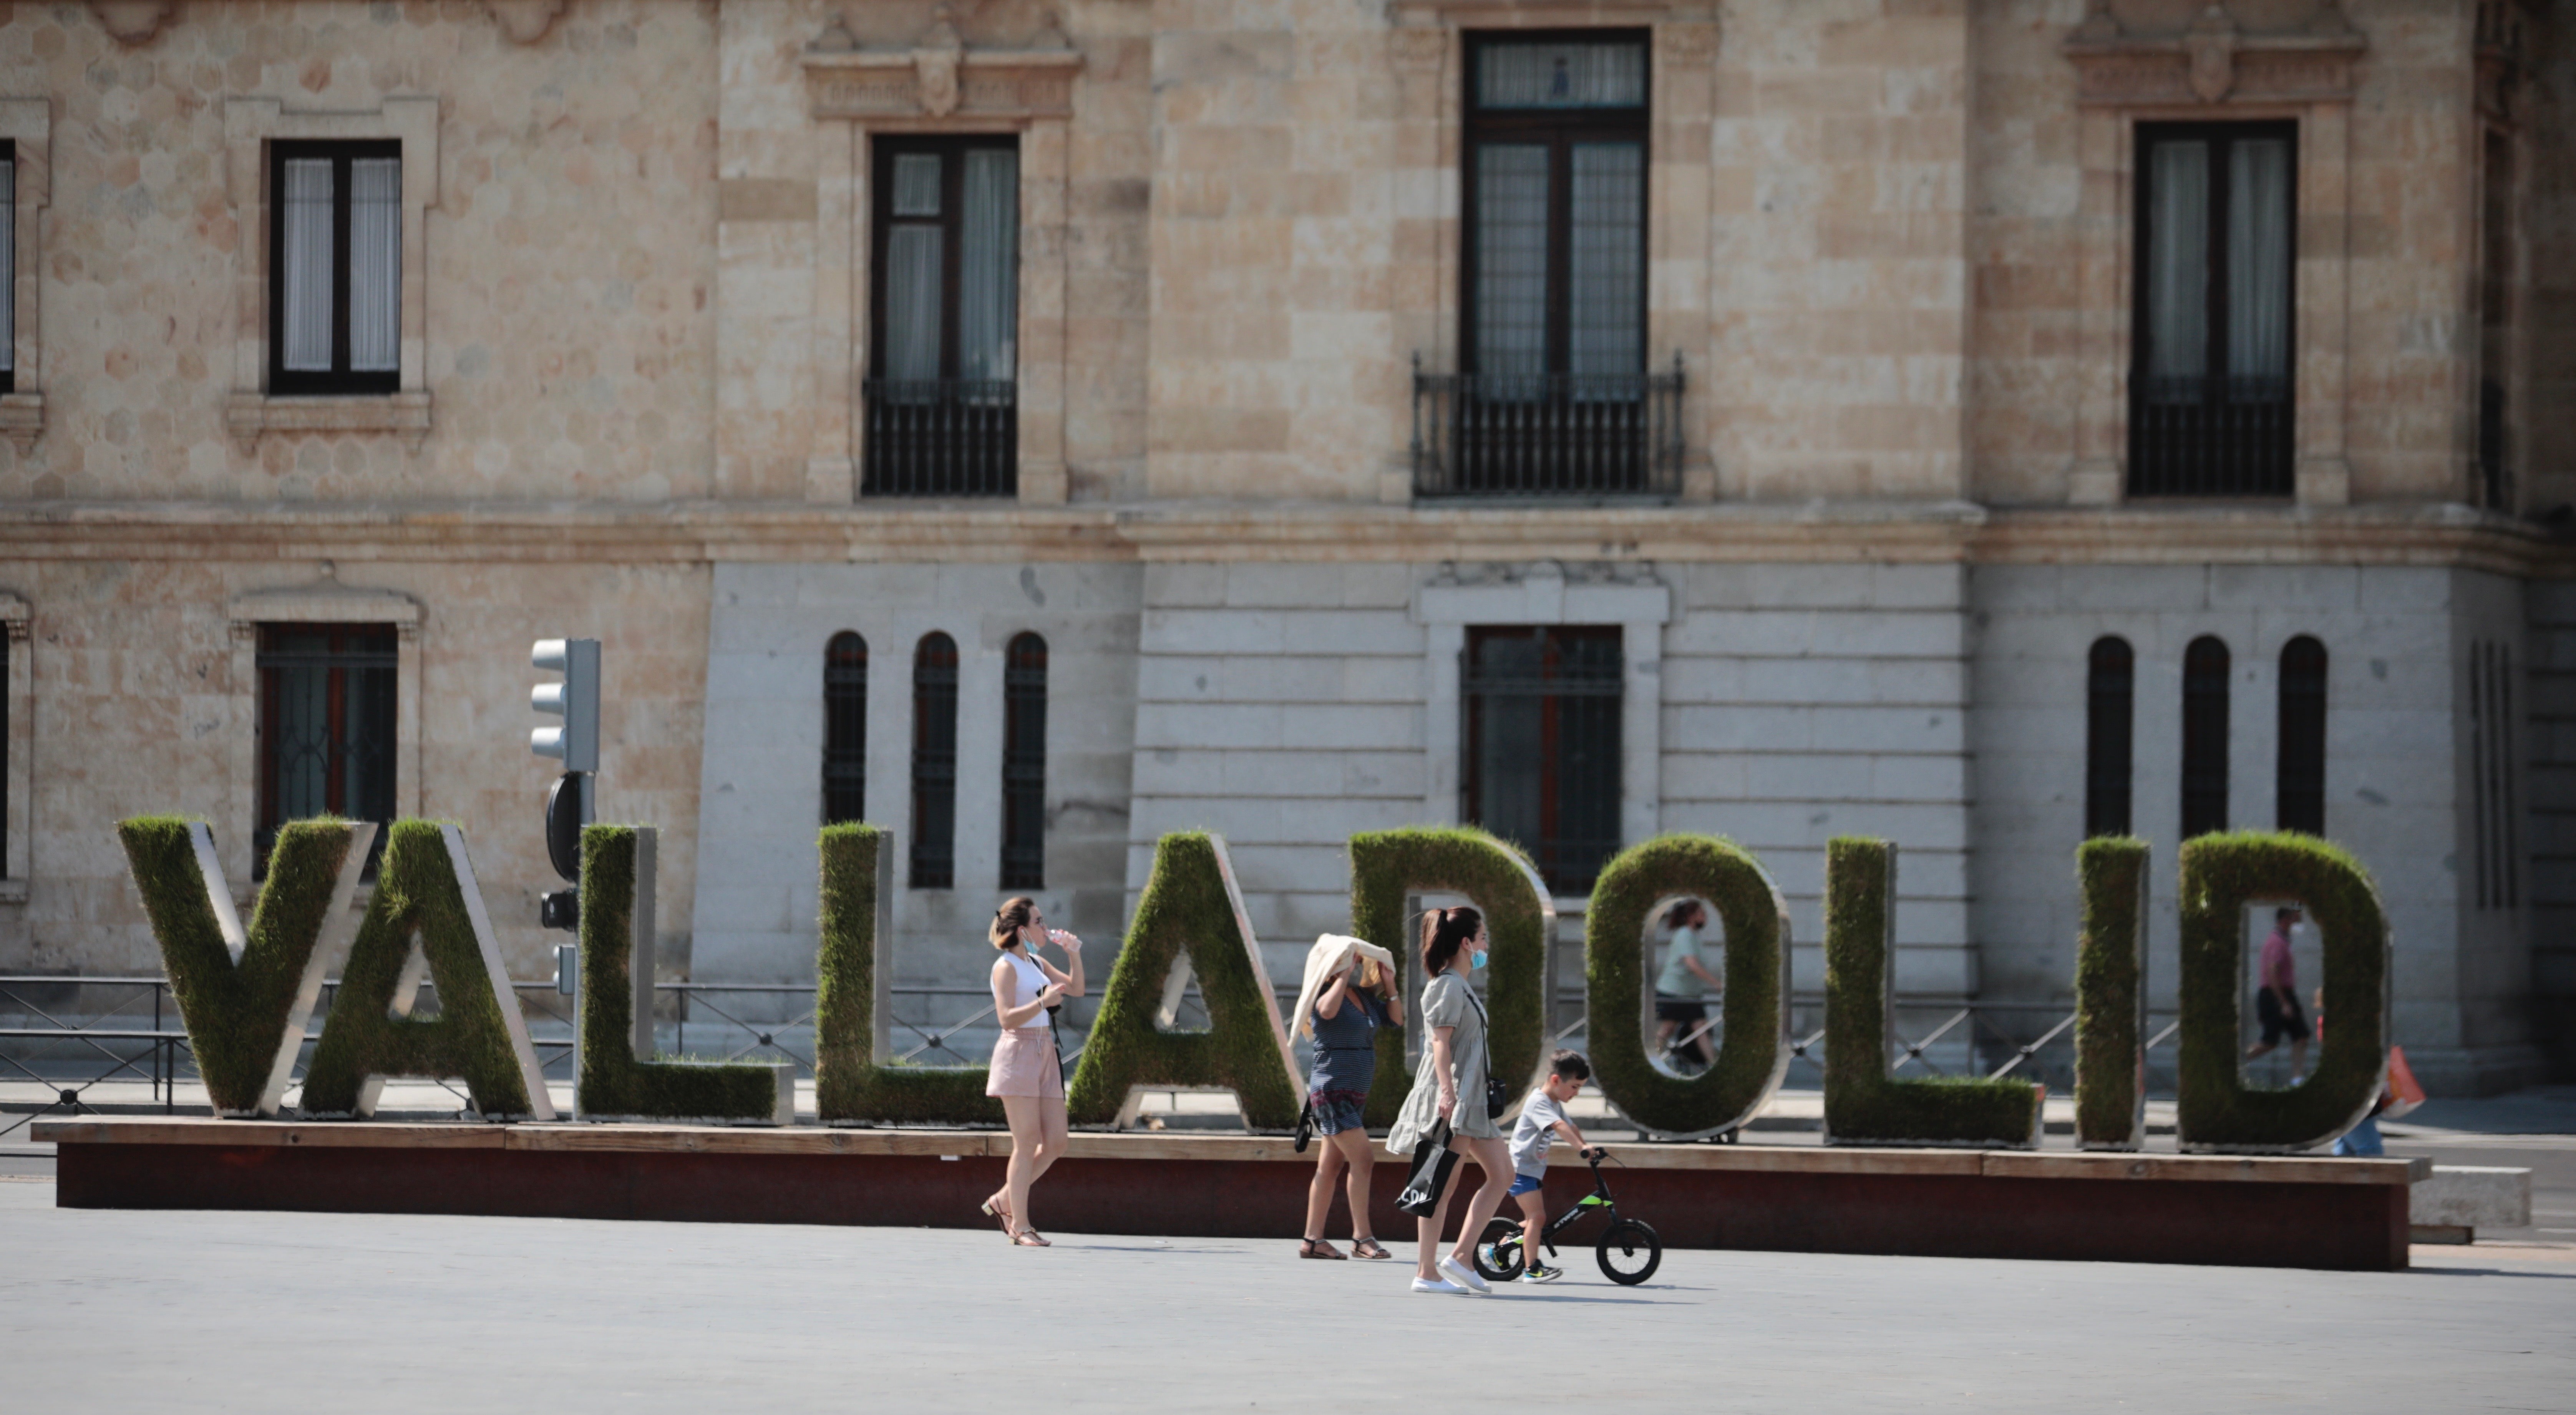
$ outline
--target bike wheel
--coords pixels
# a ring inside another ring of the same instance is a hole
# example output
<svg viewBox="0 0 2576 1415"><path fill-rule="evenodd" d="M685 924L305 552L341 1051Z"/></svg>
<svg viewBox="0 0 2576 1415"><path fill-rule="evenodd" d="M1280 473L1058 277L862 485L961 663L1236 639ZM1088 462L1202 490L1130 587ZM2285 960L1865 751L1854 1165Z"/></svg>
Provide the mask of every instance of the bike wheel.
<svg viewBox="0 0 2576 1415"><path fill-rule="evenodd" d="M1490 1220L1472 1253L1473 1265L1478 1273L1491 1282L1511 1282L1522 1273L1526 1260L1521 1239L1521 1224L1497 1216Z"/></svg>
<svg viewBox="0 0 2576 1415"><path fill-rule="evenodd" d="M1599 1267L1608 1280L1621 1285L1636 1285L1647 1281L1659 1267L1661 1255L1660 1240L1652 1228L1644 1222L1633 1219L1623 1219L1610 1226L1599 1241L1596 1252Z"/></svg>

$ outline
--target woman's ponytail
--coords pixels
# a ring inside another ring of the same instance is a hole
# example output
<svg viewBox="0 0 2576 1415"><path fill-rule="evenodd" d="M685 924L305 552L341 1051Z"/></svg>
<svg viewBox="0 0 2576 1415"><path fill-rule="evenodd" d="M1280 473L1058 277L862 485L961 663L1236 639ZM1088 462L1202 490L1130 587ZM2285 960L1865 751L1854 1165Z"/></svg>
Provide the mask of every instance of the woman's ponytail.
<svg viewBox="0 0 2576 1415"><path fill-rule="evenodd" d="M1425 911L1420 953L1426 976L1436 975L1445 969L1460 950L1477 935L1483 924L1481 913L1470 905Z"/></svg>
<svg viewBox="0 0 2576 1415"><path fill-rule="evenodd" d="M1006 948L1030 922L1036 910L1036 904L1033 899L1023 896L1009 899L998 909L989 930L990 942L998 949Z"/></svg>

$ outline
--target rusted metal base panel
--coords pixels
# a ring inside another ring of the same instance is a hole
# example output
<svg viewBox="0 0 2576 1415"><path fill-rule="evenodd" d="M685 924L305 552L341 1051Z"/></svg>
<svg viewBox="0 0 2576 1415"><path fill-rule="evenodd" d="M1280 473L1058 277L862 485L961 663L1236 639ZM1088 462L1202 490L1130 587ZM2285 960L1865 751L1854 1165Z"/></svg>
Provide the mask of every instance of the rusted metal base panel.
<svg viewBox="0 0 2576 1415"><path fill-rule="evenodd" d="M1622 1213L1651 1222L1668 1247L2381 1270L2406 1267L2409 1230L2404 1185L2083 1180L1902 1173L1793 1173L1613 1167L1608 1173ZM930 1227L985 1227L976 1205L1004 1181L1004 1161L987 1156L784 1154L65 1143L58 1150L58 1203L64 1207L311 1211ZM1034 1194L1031 1218L1043 1231L1292 1240L1300 1234L1310 1166L1269 1162L1071 1157L1054 1166ZM1391 1239L1411 1239L1415 1222L1394 1209L1403 1167L1385 1162L1375 1172L1375 1230ZM1546 1187L1550 1213L1560 1212L1589 1187L1582 1170L1557 1169ZM1564 1235L1578 1249L1593 1240L1588 1224ZM1338 1198L1330 1232L1348 1232Z"/></svg>

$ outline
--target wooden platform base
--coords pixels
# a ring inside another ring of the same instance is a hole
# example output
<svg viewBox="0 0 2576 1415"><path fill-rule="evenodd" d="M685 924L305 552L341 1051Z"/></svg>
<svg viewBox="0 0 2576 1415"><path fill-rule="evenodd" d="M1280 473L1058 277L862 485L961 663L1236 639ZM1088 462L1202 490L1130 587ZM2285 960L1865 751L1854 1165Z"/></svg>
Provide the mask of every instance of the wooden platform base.
<svg viewBox="0 0 2576 1415"><path fill-rule="evenodd" d="M981 1227L978 1201L1002 1183L1010 1137L996 1132L604 1125L339 1124L106 1118L38 1123L35 1138L58 1143L58 1202L62 1207L318 1211L895 1226ZM1607 1175L1622 1212L1648 1220L1670 1247L2385 1270L2408 1265L2408 1186L2428 1161L1746 1146L1616 1145ZM1031 1219L1045 1231L1290 1240L1298 1236L1314 1157L1269 1137L1080 1133L1036 1192ZM1374 1174L1376 1231L1394 1241L1412 1238L1413 1223L1393 1208L1403 1169L1383 1160ZM1546 1186L1551 1213L1578 1198L1590 1183L1584 1165L1560 1146Z"/></svg>

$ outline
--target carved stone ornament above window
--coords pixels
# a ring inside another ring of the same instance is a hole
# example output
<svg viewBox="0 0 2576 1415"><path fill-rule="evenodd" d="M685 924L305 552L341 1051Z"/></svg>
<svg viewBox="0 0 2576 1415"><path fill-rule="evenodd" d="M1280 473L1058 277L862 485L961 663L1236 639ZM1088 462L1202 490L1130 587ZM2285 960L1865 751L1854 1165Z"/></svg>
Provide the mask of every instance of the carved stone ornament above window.
<svg viewBox="0 0 2576 1415"><path fill-rule="evenodd" d="M177 18L176 0L90 0L90 8L105 30L122 45L134 47L148 43Z"/></svg>
<svg viewBox="0 0 2576 1415"><path fill-rule="evenodd" d="M829 119L1070 118L1073 80L1084 56L1052 24L1017 48L970 47L963 41L947 3L936 8L931 23L906 47L862 47L841 19L836 19L803 55L814 117Z"/></svg>
<svg viewBox="0 0 2576 1415"><path fill-rule="evenodd" d="M2095 0L2085 19L2064 42L2063 51L2079 71L2079 105L2127 107L2218 105L2224 103L2351 102L2357 62L2367 50L2367 37L2351 25L2335 0L2323 0L2305 22L2293 29L2250 31L2242 27L2224 3L2207 4L2184 28L2134 32L2123 24L2111 0Z"/></svg>
<svg viewBox="0 0 2576 1415"><path fill-rule="evenodd" d="M1718 7L1709 0L1390 0L1389 13L1396 25L1443 24L1464 28L1584 28L1637 26L1675 22L1715 23Z"/></svg>
<svg viewBox="0 0 2576 1415"><path fill-rule="evenodd" d="M2519 118L2519 83L2525 68L2524 41L2526 22L2521 5L2514 0L2482 0L2477 9L2476 52L2477 100L2481 115L2493 122L2510 124Z"/></svg>

